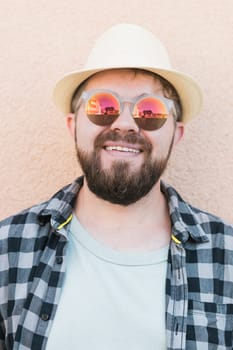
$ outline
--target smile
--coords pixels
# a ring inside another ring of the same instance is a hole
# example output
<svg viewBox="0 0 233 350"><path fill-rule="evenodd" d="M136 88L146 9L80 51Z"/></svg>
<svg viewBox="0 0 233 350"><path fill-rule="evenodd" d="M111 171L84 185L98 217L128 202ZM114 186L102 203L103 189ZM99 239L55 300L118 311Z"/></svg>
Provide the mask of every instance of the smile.
<svg viewBox="0 0 233 350"><path fill-rule="evenodd" d="M140 150L126 147L120 146L106 146L105 149L107 151L117 151L122 152L133 153L137 154L140 153Z"/></svg>

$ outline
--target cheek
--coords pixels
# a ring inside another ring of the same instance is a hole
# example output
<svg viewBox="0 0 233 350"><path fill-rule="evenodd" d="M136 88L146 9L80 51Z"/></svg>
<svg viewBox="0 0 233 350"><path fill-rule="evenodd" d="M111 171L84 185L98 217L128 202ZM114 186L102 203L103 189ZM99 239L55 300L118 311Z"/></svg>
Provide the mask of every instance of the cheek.
<svg viewBox="0 0 233 350"><path fill-rule="evenodd" d="M82 115L78 115L77 117L76 126L77 143L82 149L89 150L93 150L93 146L96 136L101 132L102 128L94 125L95 124L91 123L87 117Z"/></svg>
<svg viewBox="0 0 233 350"><path fill-rule="evenodd" d="M174 129L172 128L166 128L152 132L149 134L145 135L152 145L152 157L158 158L167 156L171 143L173 139L173 135Z"/></svg>

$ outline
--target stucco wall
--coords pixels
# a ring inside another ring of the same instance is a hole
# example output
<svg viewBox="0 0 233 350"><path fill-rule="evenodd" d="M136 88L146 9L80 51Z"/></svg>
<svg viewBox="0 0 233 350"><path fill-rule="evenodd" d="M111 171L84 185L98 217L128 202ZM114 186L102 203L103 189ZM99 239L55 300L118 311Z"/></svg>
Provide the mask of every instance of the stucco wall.
<svg viewBox="0 0 233 350"><path fill-rule="evenodd" d="M68 0L33 0L3 0L1 4L0 21L1 44L0 67L1 76L0 83L0 159L1 163L0 180L0 218L6 216L47 198L65 184L73 180L80 172L76 162L73 144L65 128L64 118L53 104L51 97L54 84L65 73L81 66L94 39L108 27L119 22L128 22L141 24L154 32L168 48L173 65L178 69L193 76L202 87L204 95L204 106L199 116L187 126L185 139L175 152L165 177L172 184L193 204L223 217L233 222L233 188L232 184L233 164L232 150L233 126L233 44L233 0L119 0L115 1L107 0Z"/></svg>

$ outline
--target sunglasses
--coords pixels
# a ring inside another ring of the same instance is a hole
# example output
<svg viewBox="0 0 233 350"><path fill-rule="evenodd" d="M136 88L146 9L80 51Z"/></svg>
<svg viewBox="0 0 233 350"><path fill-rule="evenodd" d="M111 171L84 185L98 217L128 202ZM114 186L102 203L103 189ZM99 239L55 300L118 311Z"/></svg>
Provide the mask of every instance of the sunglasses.
<svg viewBox="0 0 233 350"><path fill-rule="evenodd" d="M81 96L81 98L85 103L85 111L90 121L99 126L106 126L111 124L118 118L122 111L125 103L130 104L130 112L135 122L139 128L150 131L159 129L163 126L171 112L175 114L174 102L167 98L157 95L144 94L132 100L124 100L115 92L109 90L95 89L97 90L84 91Z"/></svg>

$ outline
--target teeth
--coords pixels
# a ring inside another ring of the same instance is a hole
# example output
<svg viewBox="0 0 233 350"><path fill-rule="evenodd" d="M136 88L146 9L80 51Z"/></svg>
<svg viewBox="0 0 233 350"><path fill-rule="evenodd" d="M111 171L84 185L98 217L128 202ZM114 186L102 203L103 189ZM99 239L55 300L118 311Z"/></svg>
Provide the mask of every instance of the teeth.
<svg viewBox="0 0 233 350"><path fill-rule="evenodd" d="M115 146L107 146L105 149L108 151L116 150L118 151L125 152L140 153L140 151L136 149L132 149L127 147Z"/></svg>

